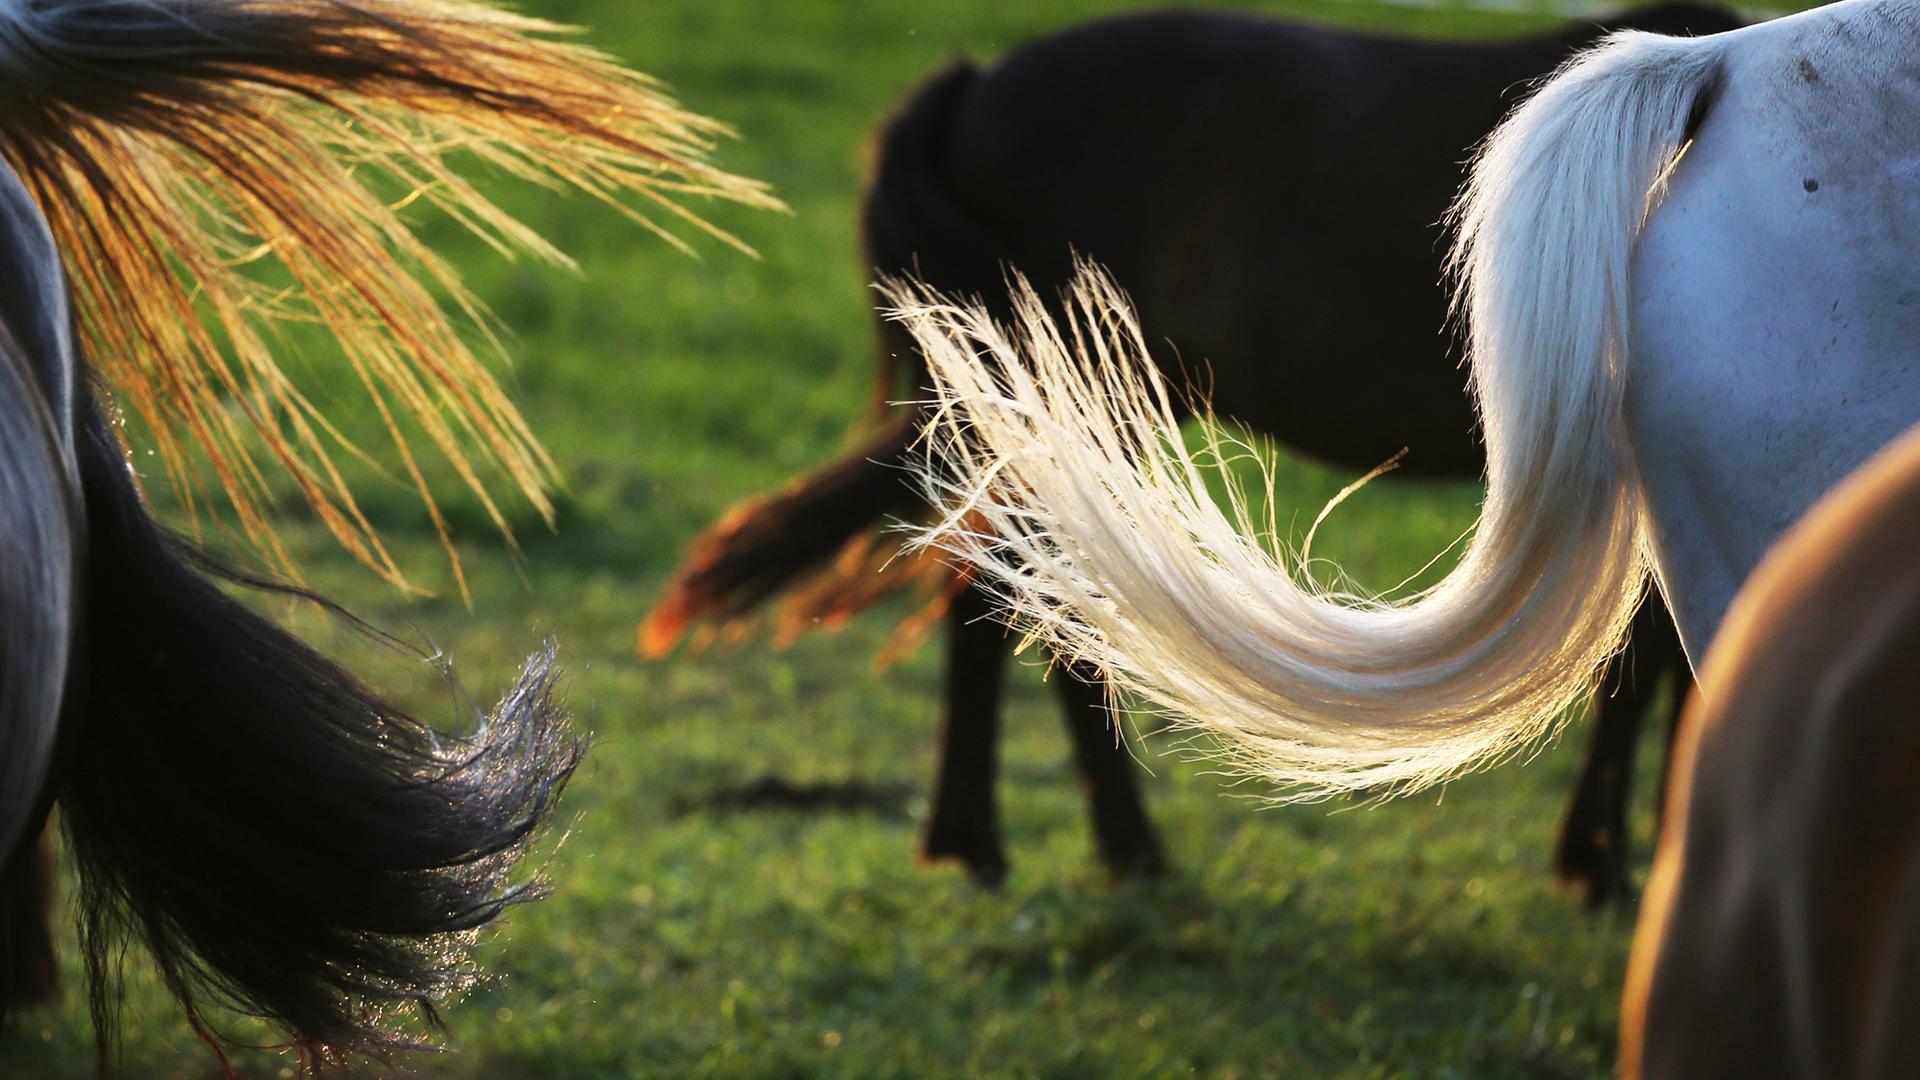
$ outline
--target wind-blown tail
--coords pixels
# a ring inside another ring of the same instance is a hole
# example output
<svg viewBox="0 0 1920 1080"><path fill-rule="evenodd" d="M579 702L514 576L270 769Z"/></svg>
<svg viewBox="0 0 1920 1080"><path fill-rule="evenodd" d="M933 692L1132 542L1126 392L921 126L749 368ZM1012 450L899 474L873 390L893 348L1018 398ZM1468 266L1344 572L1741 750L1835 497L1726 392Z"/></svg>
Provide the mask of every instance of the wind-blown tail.
<svg viewBox="0 0 1920 1080"><path fill-rule="evenodd" d="M500 470L546 518L552 464L457 323L495 342L488 315L452 269L410 232L401 209L415 201L436 207L502 251L565 261L557 251L470 185L453 167L460 154L518 179L591 193L675 242L661 222L689 224L730 240L682 205L703 196L777 207L764 188L707 165L706 153L725 127L679 108L653 83L589 49L550 40L567 28L461 0L0 0L0 151L28 183L66 257L84 347L120 399L143 420L190 507L199 505L188 451L204 453L248 537L289 566L262 511L271 466L290 476L334 535L361 560L404 584L333 460L340 450L364 458L327 420L274 355L275 323L323 324L386 422L401 460L445 538L447 530L410 445L409 429L426 438L505 531L508 524L481 475Z"/></svg>
<svg viewBox="0 0 1920 1080"><path fill-rule="evenodd" d="M74 761L57 793L80 881L82 937L103 1053L111 1036L115 967L129 936L148 946L166 984L211 1044L208 1006L234 1007L282 1025L302 1047L330 1061L350 1052L381 1053L415 1044L400 1015L416 1004L431 1019L432 1002L475 981L465 946L508 906L536 896L539 882L515 882L510 873L550 813L581 752L552 700L552 650L538 654L490 719L468 736L441 735L402 713L328 660L224 593L212 576L221 572L147 518L120 448L98 411L92 409L80 454L90 533L78 678L64 723L62 753Z"/></svg>
<svg viewBox="0 0 1920 1080"><path fill-rule="evenodd" d="M988 573L1008 595L1013 619L1070 658L1091 662L1177 719L1218 737L1223 753L1298 798L1365 789L1414 789L1511 753L1537 739L1585 692L1622 641L1645 580L1637 502L1620 442L1630 253L1653 197L1718 76L1715 41L1627 33L1576 59L1504 123L1481 152L1458 212L1457 266L1488 453L1488 492L1479 524L1456 569L1422 594L1399 600L1331 593L1304 580L1258 542L1243 501L1225 512L1208 496L1202 463L1183 446L1174 407L1121 292L1099 272L1082 272L1057 323L1025 282L1017 282L1013 327L908 285L890 289L899 317L924 349L935 380L934 460L922 473L931 494L952 509L925 538Z"/></svg>
<svg viewBox="0 0 1920 1080"><path fill-rule="evenodd" d="M640 654L656 658L669 652L688 627L701 621L725 622L745 616L776 593L823 566L893 510L911 503L916 496L906 469L919 426L918 416L904 413L839 458L771 495L754 498L737 506L692 544L683 565L639 629Z"/></svg>

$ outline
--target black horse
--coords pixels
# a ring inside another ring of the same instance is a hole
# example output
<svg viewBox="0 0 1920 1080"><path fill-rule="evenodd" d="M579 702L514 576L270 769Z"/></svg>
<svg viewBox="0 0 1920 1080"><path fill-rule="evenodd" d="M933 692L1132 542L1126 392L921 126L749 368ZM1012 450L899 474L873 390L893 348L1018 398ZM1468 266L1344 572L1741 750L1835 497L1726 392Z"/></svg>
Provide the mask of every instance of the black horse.
<svg viewBox="0 0 1920 1080"><path fill-rule="evenodd" d="M1077 254L1106 265L1129 292L1163 369L1201 363L1215 409L1343 469L1368 470L1406 447L1401 473L1428 477L1477 478L1484 464L1441 282L1442 218L1463 178L1468 151L1497 124L1518 91L1616 28L1699 34L1738 27L1730 12L1692 4L1665 4L1539 36L1491 42L1443 42L1348 32L1253 16L1182 12L1104 19L1019 48L988 69L962 62L926 82L885 131L864 214L866 257L878 274L918 277L943 294L1005 299L1005 267L1016 266L1044 293L1069 281ZM699 540L642 632L643 648L661 652L694 620L737 618L846 551L861 552L875 523L917 505L902 472L925 418L902 408L854 450L779 493L742 504ZM961 860L979 880L997 882L1006 871L994 800L995 742L1008 642L983 591L962 586L949 607L944 750L924 855ZM1589 760L1563 830L1557 868L1595 905L1627 890L1626 786L1642 714L1663 677L1688 670L1666 611L1652 604L1635 625L1633 646L1600 703ZM1072 669L1053 681L1062 697L1101 856L1117 875L1156 873L1164 864L1124 747L1117 745L1097 673ZM917 397L925 373L904 334L883 322L880 399ZM1365 409L1327 410L1326 401L1365 401Z"/></svg>

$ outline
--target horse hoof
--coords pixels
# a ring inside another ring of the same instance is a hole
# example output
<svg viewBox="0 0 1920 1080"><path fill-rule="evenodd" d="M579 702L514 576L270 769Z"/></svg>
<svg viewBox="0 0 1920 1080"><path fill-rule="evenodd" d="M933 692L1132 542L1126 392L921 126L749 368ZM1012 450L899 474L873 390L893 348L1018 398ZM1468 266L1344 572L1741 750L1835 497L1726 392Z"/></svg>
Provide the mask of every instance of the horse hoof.
<svg viewBox="0 0 1920 1080"><path fill-rule="evenodd" d="M933 865L955 861L964 868L976 884L984 888L997 889L1003 885L1010 869L1008 861L998 843L991 838L961 834L936 827L930 830L920 849L919 857L922 864Z"/></svg>
<svg viewBox="0 0 1920 1080"><path fill-rule="evenodd" d="M1623 868L1594 851L1572 851L1563 849L1556 858L1555 867L1557 878L1578 897L1586 911L1596 911L1612 905L1626 905L1634 896Z"/></svg>
<svg viewBox="0 0 1920 1080"><path fill-rule="evenodd" d="M1123 853L1104 855L1103 859L1115 883L1154 881L1163 879L1171 873L1171 864L1158 844L1150 842Z"/></svg>

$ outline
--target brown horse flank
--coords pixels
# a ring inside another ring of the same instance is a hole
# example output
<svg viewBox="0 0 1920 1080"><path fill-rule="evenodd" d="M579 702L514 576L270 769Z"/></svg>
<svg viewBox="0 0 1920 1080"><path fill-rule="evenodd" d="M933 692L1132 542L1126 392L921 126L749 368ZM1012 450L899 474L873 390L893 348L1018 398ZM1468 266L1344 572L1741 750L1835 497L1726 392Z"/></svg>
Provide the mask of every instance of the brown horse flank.
<svg viewBox="0 0 1920 1080"><path fill-rule="evenodd" d="M1005 266L1018 266L1045 295L1069 280L1077 253L1107 265L1131 293L1163 371L1204 363L1214 407L1302 452L1362 472L1408 447L1402 471L1426 477L1478 477L1483 464L1456 340L1447 334L1439 222L1461 182L1470 148L1494 128L1520 89L1615 27L1702 34L1739 25L1725 10L1671 3L1544 35L1493 42L1437 42L1353 33L1243 15L1172 13L1102 20L1020 48L988 69L961 62L926 83L885 131L864 215L866 261L879 274L917 277L939 292L1005 303ZM873 572L874 528L921 506L903 470L926 417L902 408L844 456L777 493L743 503L695 542L669 590L641 627L642 652L662 655L692 623L740 620L774 595L832 567L791 602L788 629L841 616L885 589ZM997 881L1006 870L994 803L995 739L1008 642L980 591L950 580L943 757L924 854L962 860L979 880ZM1625 785L1642 710L1664 676L1687 670L1670 622L1656 606L1635 625L1637 663L1609 681L1619 689L1601 702L1593 750L1558 853L1560 870L1596 903L1626 891ZM1055 678L1090 799L1098 850L1116 874L1151 873L1164 864L1124 747L1116 742L1101 687L1084 671ZM883 324L878 399L919 398L925 369L903 331ZM1329 410L1326 402L1366 399L1367 410ZM923 568L895 565L895 581Z"/></svg>
<svg viewBox="0 0 1920 1080"><path fill-rule="evenodd" d="M1912 967L1920 918L1920 803L1914 790L1920 750L1914 703L1920 693L1920 570L1913 539L1920 534L1920 431L1886 449L1816 506L1744 585L1701 669L1700 691L1684 716L1674 752L1670 808L1636 937L1623 1014L1621 1073L1629 1077L1749 1076L1847 1078L1911 1076L1920 1054L1920 986Z"/></svg>

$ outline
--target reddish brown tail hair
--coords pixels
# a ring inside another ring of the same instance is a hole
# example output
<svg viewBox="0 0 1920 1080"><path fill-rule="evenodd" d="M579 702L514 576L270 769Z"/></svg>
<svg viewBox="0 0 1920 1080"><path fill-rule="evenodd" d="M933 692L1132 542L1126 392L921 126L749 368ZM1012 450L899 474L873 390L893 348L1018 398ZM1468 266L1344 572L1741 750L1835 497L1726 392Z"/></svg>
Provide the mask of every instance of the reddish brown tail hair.
<svg viewBox="0 0 1920 1080"><path fill-rule="evenodd" d="M400 211L414 201L433 205L501 249L565 263L565 257L463 180L450 161L457 152L531 183L585 190L681 247L675 224L742 246L683 205L704 197L777 207L766 188L712 167L705 158L724 126L679 108L655 82L588 48L553 40L568 28L458 0L0 0L0 150L29 184L66 255L84 347L124 405L147 427L189 507L206 503L185 465L190 449L204 453L245 534L287 570L293 568L260 510L273 469L290 476L334 535L357 557L396 583L406 584L335 465L337 453L360 456L277 359L273 328L284 321L324 325L386 423L398 455L445 541L448 527L428 490L412 444L423 434L506 532L508 523L482 475L501 472L545 518L553 464L468 340L498 349L485 308L409 229Z"/></svg>

